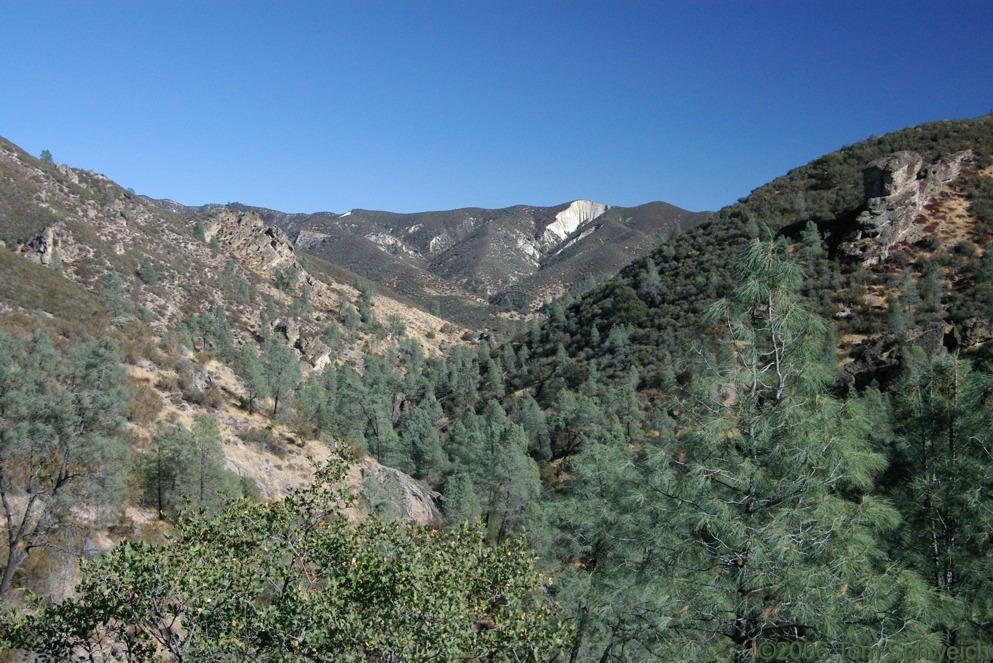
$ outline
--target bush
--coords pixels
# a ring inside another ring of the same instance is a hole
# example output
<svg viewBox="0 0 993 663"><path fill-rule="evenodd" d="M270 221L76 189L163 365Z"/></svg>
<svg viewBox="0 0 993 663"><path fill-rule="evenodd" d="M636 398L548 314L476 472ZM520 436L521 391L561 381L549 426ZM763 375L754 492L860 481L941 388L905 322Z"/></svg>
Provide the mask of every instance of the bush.
<svg viewBox="0 0 993 663"><path fill-rule="evenodd" d="M488 547L478 527L444 533L374 520L351 527L340 507L353 501L341 487L346 467L337 461L331 469L319 471L316 486L291 492L284 500L262 504L238 499L213 519L195 515L179 522L171 540L162 546L126 542L83 568L83 579L71 598L26 614L6 614L0 645L35 653L45 660L69 660L109 659L118 651L134 661L157 661L165 651L188 660L551 660L569 635L554 623L540 590L541 579L523 541ZM183 628L161 627L182 622Z"/></svg>
<svg viewBox="0 0 993 663"><path fill-rule="evenodd" d="M132 397L129 409L131 422L140 425L148 425L155 421L163 406L163 402L157 391L147 384L139 382L132 389Z"/></svg>
<svg viewBox="0 0 993 663"><path fill-rule="evenodd" d="M974 243L968 240L963 239L957 243L953 248L953 251L968 258L977 255L978 251L978 246Z"/></svg>

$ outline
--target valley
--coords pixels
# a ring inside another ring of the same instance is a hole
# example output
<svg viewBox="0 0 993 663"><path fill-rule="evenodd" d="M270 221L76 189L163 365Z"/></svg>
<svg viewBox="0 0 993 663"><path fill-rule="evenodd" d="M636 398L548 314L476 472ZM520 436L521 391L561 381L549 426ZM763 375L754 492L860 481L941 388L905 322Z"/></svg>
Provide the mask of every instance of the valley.
<svg viewBox="0 0 993 663"><path fill-rule="evenodd" d="M298 214L236 204L189 207L136 194L97 173L39 159L0 139L0 483L5 519L0 647L60 660L525 660L539 661L752 660L769 645L815 644L839 661L848 646L874 646L887 661L916 646L993 645L989 592L993 531L993 373L993 115L921 125L848 145L785 173L717 212L689 212L659 201L626 208L581 199L551 207L474 208L406 214L360 210Z"/></svg>

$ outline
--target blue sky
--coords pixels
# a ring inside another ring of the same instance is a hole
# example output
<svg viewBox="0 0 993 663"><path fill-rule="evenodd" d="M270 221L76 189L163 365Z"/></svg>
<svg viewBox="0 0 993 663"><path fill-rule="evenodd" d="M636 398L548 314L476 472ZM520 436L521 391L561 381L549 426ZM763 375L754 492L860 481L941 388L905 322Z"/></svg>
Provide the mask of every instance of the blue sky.
<svg viewBox="0 0 993 663"><path fill-rule="evenodd" d="M240 202L292 212L343 211L359 208L409 212L473 206L552 205L583 197L626 207L660 199L692 210L717 209L798 165L852 142L924 121L979 116L993 110L993 2L782 1L590 2L415 1L391 2L132 1L122 2L0 0L3 34L0 44L0 134L35 155L48 148L57 161L103 173L127 188L187 204Z"/></svg>

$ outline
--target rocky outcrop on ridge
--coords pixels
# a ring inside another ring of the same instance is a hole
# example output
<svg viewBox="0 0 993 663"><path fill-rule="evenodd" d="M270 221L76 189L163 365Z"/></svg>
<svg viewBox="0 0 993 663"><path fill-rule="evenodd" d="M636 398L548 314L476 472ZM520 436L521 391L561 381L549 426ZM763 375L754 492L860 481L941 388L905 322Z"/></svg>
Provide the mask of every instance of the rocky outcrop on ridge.
<svg viewBox="0 0 993 663"><path fill-rule="evenodd" d="M901 242L915 242L927 233L926 225L918 222L925 207L947 186L959 177L964 164L971 163L973 156L971 151L964 151L953 154L922 171L923 158L914 151L902 151L870 162L862 172L867 207L856 220L856 228L841 246L841 255L846 261L855 262L868 266L884 261L892 247Z"/></svg>
<svg viewBox="0 0 993 663"><path fill-rule="evenodd" d="M204 225L204 235L208 241L216 237L220 246L237 255L247 267L263 273L292 264L295 260L293 245L283 231L274 227L267 227L261 217L253 212L240 212L229 210L222 210L211 216Z"/></svg>

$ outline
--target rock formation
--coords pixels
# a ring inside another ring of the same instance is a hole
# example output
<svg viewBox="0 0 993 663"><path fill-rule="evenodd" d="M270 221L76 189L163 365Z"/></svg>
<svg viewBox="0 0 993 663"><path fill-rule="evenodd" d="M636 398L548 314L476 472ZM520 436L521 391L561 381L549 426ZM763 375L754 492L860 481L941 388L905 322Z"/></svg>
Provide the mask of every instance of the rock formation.
<svg viewBox="0 0 993 663"><path fill-rule="evenodd" d="M901 242L915 242L925 234L924 226L916 222L927 204L945 187L959 176L963 165L973 159L971 150L953 154L922 171L923 159L917 152L903 151L870 162L862 172L867 207L858 217L855 229L841 246L841 256L847 260L869 266L885 260L893 246Z"/></svg>
<svg viewBox="0 0 993 663"><path fill-rule="evenodd" d="M542 240L549 244L553 244L562 241L582 225L603 215L611 206L605 204L586 200L577 200L556 215L555 220L545 227Z"/></svg>
<svg viewBox="0 0 993 663"><path fill-rule="evenodd" d="M443 520L437 505L439 494L426 488L407 474L380 464L370 457L363 457L353 468L353 484L358 483L360 496L369 507L375 509L377 500L385 497L390 505L395 506L404 520L426 526L438 526ZM357 482L354 477L354 472L358 473Z"/></svg>
<svg viewBox="0 0 993 663"><path fill-rule="evenodd" d="M839 383L862 388L875 381L882 385L892 379L898 373L900 366L900 354L904 349L915 346L920 347L930 356L937 354L945 344L945 338L953 329L945 322L939 321L921 325L904 332L875 336L852 348L849 354L852 360L842 366L838 376Z"/></svg>
<svg viewBox="0 0 993 663"><path fill-rule="evenodd" d="M21 250L21 254L28 259L34 262L44 265L50 265L58 244L54 227L48 227L37 236L25 244Z"/></svg>
<svg viewBox="0 0 993 663"><path fill-rule="evenodd" d="M293 246L286 234L280 229L266 226L261 217L253 212L238 212L230 210L223 210L213 215L205 224L203 233L208 241L216 237L220 246L238 256L247 267L256 271L265 272L293 263L295 259Z"/></svg>

